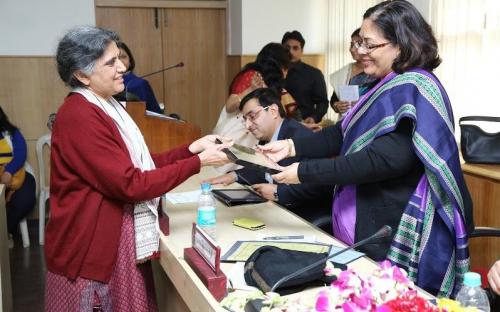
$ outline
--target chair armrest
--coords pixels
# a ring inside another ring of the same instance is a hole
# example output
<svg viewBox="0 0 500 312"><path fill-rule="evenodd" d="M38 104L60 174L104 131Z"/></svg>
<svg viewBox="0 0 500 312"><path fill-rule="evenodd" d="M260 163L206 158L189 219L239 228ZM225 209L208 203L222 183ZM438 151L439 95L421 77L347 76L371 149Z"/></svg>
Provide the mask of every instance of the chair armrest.
<svg viewBox="0 0 500 312"><path fill-rule="evenodd" d="M477 237L500 237L500 228L486 227L475 227L471 234L469 236L470 238Z"/></svg>

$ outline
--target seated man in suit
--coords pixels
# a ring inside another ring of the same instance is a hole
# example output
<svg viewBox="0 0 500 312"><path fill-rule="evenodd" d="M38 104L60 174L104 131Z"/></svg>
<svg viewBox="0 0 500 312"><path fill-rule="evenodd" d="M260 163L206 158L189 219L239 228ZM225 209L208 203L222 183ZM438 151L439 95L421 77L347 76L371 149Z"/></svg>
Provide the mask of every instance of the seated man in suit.
<svg viewBox="0 0 500 312"><path fill-rule="evenodd" d="M269 174L248 168L243 168L209 180L213 184L222 184L226 185L236 182L250 185L266 199L275 201L307 220L312 221L320 217L331 213L332 195L333 186L322 186L307 184L288 185L282 184L275 184ZM273 90L268 88L259 88L246 95L241 101L239 108L242 113L242 121L247 129L259 140L259 144L296 137L309 135L312 131L294 119L287 118L279 98ZM280 166L286 166L301 160L292 156L279 162Z"/></svg>

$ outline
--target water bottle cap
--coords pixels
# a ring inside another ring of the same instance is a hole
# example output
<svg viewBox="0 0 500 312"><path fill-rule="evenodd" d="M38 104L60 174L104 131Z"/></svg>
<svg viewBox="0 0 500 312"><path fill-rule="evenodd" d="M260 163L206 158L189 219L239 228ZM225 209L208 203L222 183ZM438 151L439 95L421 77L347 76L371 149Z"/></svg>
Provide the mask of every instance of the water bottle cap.
<svg viewBox="0 0 500 312"><path fill-rule="evenodd" d="M464 285L471 287L477 287L481 285L481 277L478 273L472 272L468 272L464 274Z"/></svg>
<svg viewBox="0 0 500 312"><path fill-rule="evenodd" d="M210 191L211 189L211 184L207 182L205 182L201 184L201 190L204 191Z"/></svg>

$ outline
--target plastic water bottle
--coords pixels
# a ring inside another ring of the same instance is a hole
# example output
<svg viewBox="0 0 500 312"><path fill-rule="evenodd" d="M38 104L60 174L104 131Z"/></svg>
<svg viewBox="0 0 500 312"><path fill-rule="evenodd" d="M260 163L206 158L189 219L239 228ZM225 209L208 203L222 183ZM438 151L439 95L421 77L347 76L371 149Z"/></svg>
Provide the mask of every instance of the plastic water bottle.
<svg viewBox="0 0 500 312"><path fill-rule="evenodd" d="M472 272L467 272L464 276L464 284L456 296L456 300L459 301L462 306L467 307L473 307L483 312L490 312L490 308L488 298L486 293L481 287L481 277L478 273Z"/></svg>
<svg viewBox="0 0 500 312"><path fill-rule="evenodd" d="M197 225L201 228L210 236L215 240L216 238L216 207L215 200L212 194L211 189L211 183L202 183L201 188L202 192L200 195L199 200L197 220Z"/></svg>

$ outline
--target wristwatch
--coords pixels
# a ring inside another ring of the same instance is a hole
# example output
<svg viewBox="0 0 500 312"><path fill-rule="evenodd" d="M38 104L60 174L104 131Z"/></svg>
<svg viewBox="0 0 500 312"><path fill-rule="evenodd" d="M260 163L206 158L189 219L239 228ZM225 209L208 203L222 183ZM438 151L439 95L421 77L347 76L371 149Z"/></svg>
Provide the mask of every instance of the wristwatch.
<svg viewBox="0 0 500 312"><path fill-rule="evenodd" d="M274 201L276 201L277 203L278 199L278 195L277 190L273 193Z"/></svg>

